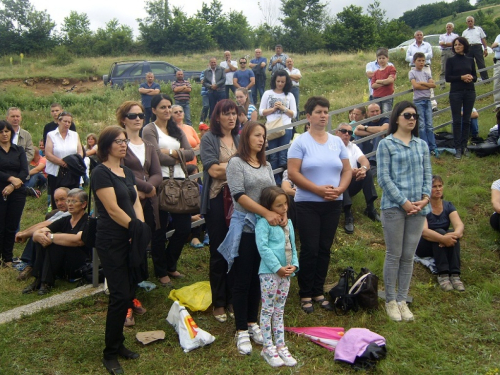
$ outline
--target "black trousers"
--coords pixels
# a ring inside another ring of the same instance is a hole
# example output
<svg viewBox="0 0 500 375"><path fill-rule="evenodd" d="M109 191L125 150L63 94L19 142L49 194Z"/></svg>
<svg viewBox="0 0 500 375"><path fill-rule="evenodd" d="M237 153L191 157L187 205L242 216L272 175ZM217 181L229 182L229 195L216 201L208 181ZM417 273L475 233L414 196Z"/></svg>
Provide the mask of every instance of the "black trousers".
<svg viewBox="0 0 500 375"><path fill-rule="evenodd" d="M378 197L374 184L372 171L369 169L366 173L366 177L362 180L357 181L353 178L347 190L343 194L343 205L344 207L352 205L352 198L362 190L365 197L366 204L368 205L374 202Z"/></svg>
<svg viewBox="0 0 500 375"><path fill-rule="evenodd" d="M474 106L476 95L475 90L461 90L459 91L454 91L449 93L449 98L452 117L452 125L455 149L463 149L467 147L468 140L470 129L470 115ZM463 109L463 117L462 114L462 107Z"/></svg>
<svg viewBox="0 0 500 375"><path fill-rule="evenodd" d="M75 271L84 266L89 258L89 254L87 252L80 249L53 244L46 247L45 248L38 243L34 243L34 245L36 256L34 264L33 275L44 283L53 286L55 282L56 276L72 279L78 276Z"/></svg>
<svg viewBox="0 0 500 375"><path fill-rule="evenodd" d="M187 238L190 234L191 228L191 214L169 214L168 212L160 210L160 229L153 232L152 240L151 253L156 277L160 278L166 276L170 273L177 271L177 263ZM165 250L165 240L166 231L174 228L174 234L169 238L167 246ZM172 220L169 222L171 216Z"/></svg>
<svg viewBox="0 0 500 375"><path fill-rule="evenodd" d="M0 259L6 262L12 262L13 256L13 249L15 240L15 236L19 226L20 221L26 201L26 192L24 187L18 188L20 189L14 190L5 200L0 196Z"/></svg>
<svg viewBox="0 0 500 375"><path fill-rule="evenodd" d="M256 244L255 237L255 233L243 233L241 239L239 247L239 256L235 258L232 269L234 273L233 306L235 316L236 330L248 330L248 322L257 322L260 298L260 282L258 274L261 259Z"/></svg>
<svg viewBox="0 0 500 375"><path fill-rule="evenodd" d="M497 231L500 231L500 215L496 212L492 214L492 215L490 218L490 224L493 229Z"/></svg>
<svg viewBox="0 0 500 375"><path fill-rule="evenodd" d="M300 269L298 272L299 293L301 298L317 297L323 295L323 289L329 265L331 248L335 235L343 205L342 201L333 201L331 202L296 202L297 216L297 225L299 229L301 245L299 260Z"/></svg>
<svg viewBox="0 0 500 375"><path fill-rule="evenodd" d="M438 273L439 274L460 274L460 244L459 240L453 247L439 247L439 243L429 241L421 237L416 250L416 255L420 257L434 257ZM447 232L442 229L438 229L435 231L443 235Z"/></svg>
<svg viewBox="0 0 500 375"><path fill-rule="evenodd" d="M116 359L118 355L118 351L123 345L125 338L123 334L123 326L126 316L128 308L132 308L132 300L134 297L134 288L130 286L128 261L130 244L128 238L116 239L108 239L102 240L97 236L96 243L96 247L103 269L107 281L110 294L106 321L105 336L105 347L103 354L105 359Z"/></svg>
<svg viewBox="0 0 500 375"><path fill-rule="evenodd" d="M209 277L212 295L212 303L215 308L220 307L225 307L232 304L232 289L234 280L233 275L233 268L228 274L228 264L224 257L218 252L218 248L225 238L228 231L225 220L222 190L216 197L210 200L210 207L205 216L206 227L210 237L210 262Z"/></svg>
<svg viewBox="0 0 500 375"><path fill-rule="evenodd" d="M478 44L476 45L471 45L468 53L467 56L473 58L475 61L477 65L478 70L480 69L484 69L485 67L484 54L483 50L482 45ZM484 80L489 79L487 70L482 72L480 72L481 78Z"/></svg>

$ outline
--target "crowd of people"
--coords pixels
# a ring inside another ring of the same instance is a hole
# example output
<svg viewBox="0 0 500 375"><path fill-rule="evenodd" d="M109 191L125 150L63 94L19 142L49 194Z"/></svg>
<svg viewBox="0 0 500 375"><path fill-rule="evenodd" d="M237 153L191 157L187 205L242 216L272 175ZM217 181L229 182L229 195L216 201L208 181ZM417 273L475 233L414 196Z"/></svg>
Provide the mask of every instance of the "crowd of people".
<svg viewBox="0 0 500 375"><path fill-rule="evenodd" d="M81 185L90 178L90 192L94 196L97 221L95 244L107 281L109 296L103 364L110 373L124 373L117 357L136 359L140 355L124 347L123 327L135 325L134 314L141 315L147 311L136 297L137 284L149 278L146 248L150 245L154 274L162 287L173 288L175 280L186 277L177 267L184 245L190 239L192 221L204 217L210 254L209 276L214 319L222 323L234 318L238 353L251 354L253 341L262 346L261 356L273 367L297 365L285 344L283 315L291 277L297 275L301 310L310 315L317 307L331 312L334 308L324 294L332 244L343 211L346 234L355 232L351 198L363 189L366 203L365 215L375 221L382 221L386 248L384 279L387 316L394 321L414 320L407 301L415 254L436 259L438 282L442 290L466 290L460 276L460 242L465 228L453 204L443 200L443 178L432 174L430 155L438 156L432 141L432 76L425 72L426 54L415 51L411 60L415 69L409 72L416 102L401 101L393 107L392 98L352 110L348 119L355 124L371 116L376 119L354 126L342 122L332 135L327 131L330 103L325 97L309 97L304 106L308 125L303 134L294 138L292 121L298 117L298 84L301 74L279 44L268 64L259 49L247 70L247 58L239 59L240 71L228 50L220 66L213 57L202 79L209 105L210 125L201 124L199 135L192 126L189 104L190 85L180 73L172 86L175 100L155 86L154 75L147 73L147 82L141 85L142 102L124 101L116 111L116 125L106 127L98 134L89 134L83 147L71 114L55 103L51 108L53 122L47 124L36 154L30 134L21 128L21 110L10 107L6 121L0 121L0 187L4 199L0 200L1 264L12 267L14 242L28 242L21 258L25 266L17 279L35 278L22 292L47 294L59 276L74 279L91 256L83 234L89 221L86 210L90 200ZM466 152L469 125L466 114L473 113L475 66L467 56L468 40L458 36L450 43L454 56L446 60L446 80L452 83L450 92L457 159ZM186 178L184 163L192 164L190 175L203 165L200 212L195 214L164 211L159 202L164 180ZM47 184L51 210L46 220L26 229L19 228L28 190ZM392 95L396 71L389 63L386 48L377 50L377 70L367 71L374 99ZM258 121L258 115L291 126L277 139L267 140L267 127ZM490 220L494 229L500 230L500 180L492 184L492 202L496 212ZM374 184L375 172L382 192L380 216L373 204L378 197ZM266 150L291 143L291 147L266 157ZM381 133L359 147L351 140ZM265 68L272 72L269 90L265 91ZM302 234L299 252L295 245L296 234ZM283 175L272 173L279 166L287 170ZM166 246L166 232L175 229ZM192 247L204 247L198 237ZM364 155L373 151L377 154L369 158ZM390 119L381 115L391 111ZM227 98L231 91L236 101Z"/></svg>

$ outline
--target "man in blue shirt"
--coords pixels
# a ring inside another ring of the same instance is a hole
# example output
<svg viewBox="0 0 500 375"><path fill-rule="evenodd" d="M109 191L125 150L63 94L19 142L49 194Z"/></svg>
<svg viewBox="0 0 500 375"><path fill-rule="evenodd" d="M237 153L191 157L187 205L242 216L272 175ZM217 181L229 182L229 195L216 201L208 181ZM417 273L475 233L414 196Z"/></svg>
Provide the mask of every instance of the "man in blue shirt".
<svg viewBox="0 0 500 375"><path fill-rule="evenodd" d="M243 57L239 59L240 70L239 70L234 73L233 80L233 84L236 89L241 88L245 88L248 90L251 103L254 104L252 94L251 96L252 90L255 84L255 76L252 70L247 69L247 58Z"/></svg>
<svg viewBox="0 0 500 375"><path fill-rule="evenodd" d="M156 95L160 93L160 85L154 82L154 75L151 71L146 74L146 82L142 83L139 88L139 93L141 94L141 98L142 104L144 108L145 118L143 126L149 123L152 114L151 105L152 96Z"/></svg>
<svg viewBox="0 0 500 375"><path fill-rule="evenodd" d="M255 49L255 59L251 60L249 65L253 72L255 76L255 85L252 91L253 104L257 104L257 93L258 91L261 98L265 90L266 76L266 72L267 60L264 56L263 58L261 49Z"/></svg>

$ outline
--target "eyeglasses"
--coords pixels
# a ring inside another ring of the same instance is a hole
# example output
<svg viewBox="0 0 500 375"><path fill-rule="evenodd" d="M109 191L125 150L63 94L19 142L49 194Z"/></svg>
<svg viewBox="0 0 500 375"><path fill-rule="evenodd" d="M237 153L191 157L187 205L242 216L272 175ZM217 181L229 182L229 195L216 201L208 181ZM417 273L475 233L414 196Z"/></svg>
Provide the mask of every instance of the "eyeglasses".
<svg viewBox="0 0 500 375"><path fill-rule="evenodd" d="M176 112L172 112L175 114L184 113L183 111L174 111Z"/></svg>
<svg viewBox="0 0 500 375"><path fill-rule="evenodd" d="M242 61L241 60L240 65L243 65L247 63L247 62Z"/></svg>
<svg viewBox="0 0 500 375"><path fill-rule="evenodd" d="M401 116L403 116L406 120L410 120L412 117L416 120L420 119L419 118L419 117L418 113L412 113L404 112L406 113L402 113Z"/></svg>
<svg viewBox="0 0 500 375"><path fill-rule="evenodd" d="M119 145L125 144L128 145L130 143L130 139L115 139L114 142Z"/></svg>
<svg viewBox="0 0 500 375"><path fill-rule="evenodd" d="M134 120L137 119L138 116L140 120L145 118L145 114L143 113L128 113L124 116L130 120Z"/></svg>
<svg viewBox="0 0 500 375"><path fill-rule="evenodd" d="M344 134L346 134L346 133L350 135L354 134L353 133L353 131L351 130L343 129L339 129L338 131Z"/></svg>
<svg viewBox="0 0 500 375"><path fill-rule="evenodd" d="M80 200L76 200L68 199L66 201L67 204L71 204L82 203L84 202Z"/></svg>

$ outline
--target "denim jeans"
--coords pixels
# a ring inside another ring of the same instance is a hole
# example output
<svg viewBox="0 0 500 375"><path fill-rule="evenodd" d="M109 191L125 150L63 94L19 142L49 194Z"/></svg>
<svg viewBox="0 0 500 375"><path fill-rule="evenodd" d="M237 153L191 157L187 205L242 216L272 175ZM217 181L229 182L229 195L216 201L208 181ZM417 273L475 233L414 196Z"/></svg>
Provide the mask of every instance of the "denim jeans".
<svg viewBox="0 0 500 375"><path fill-rule="evenodd" d="M471 118L470 121L470 135L473 137L477 137L479 134L478 119L476 118ZM463 123L462 121L462 125L463 127Z"/></svg>
<svg viewBox="0 0 500 375"><path fill-rule="evenodd" d="M255 79L255 85L252 89L252 92L253 104L257 104L257 93L259 93L261 99L264 93L265 89L266 78L265 76L259 77L261 76L256 76Z"/></svg>
<svg viewBox="0 0 500 375"><path fill-rule="evenodd" d="M449 97L450 104L452 115L452 125L455 149L463 149L467 147L470 127L470 118L475 101L476 95L475 90L462 90L450 92ZM462 107L463 109L463 117L462 114Z"/></svg>
<svg viewBox="0 0 500 375"><path fill-rule="evenodd" d="M202 110L200 116L200 123L204 123L206 120L209 113L210 107L209 99L208 95L202 95Z"/></svg>
<svg viewBox="0 0 500 375"><path fill-rule="evenodd" d="M151 122L152 110L152 108L150 107L145 107L144 110L145 117L143 125L143 127Z"/></svg>
<svg viewBox="0 0 500 375"><path fill-rule="evenodd" d="M216 104L221 100L227 98L223 90L216 90L214 91L209 91L208 96L210 108L210 118L212 114Z"/></svg>
<svg viewBox="0 0 500 375"><path fill-rule="evenodd" d="M277 168L282 167L286 168L287 164L287 156L288 150L284 150L268 155L269 162L273 170ZM291 129L286 129L285 135L279 138L272 140L268 141L268 149L273 149L284 145L289 144L292 138L293 130ZM281 174L275 174L275 180L277 184L281 184L282 179Z"/></svg>
<svg viewBox="0 0 500 375"><path fill-rule="evenodd" d="M30 178L25 184L26 187L35 188L37 187L40 188L44 185L47 184L47 178L43 175L44 174L40 172L30 176Z"/></svg>
<svg viewBox="0 0 500 375"><path fill-rule="evenodd" d="M417 112L420 117L418 121L419 131L419 137L427 143L430 151L436 150L435 134L434 136L433 126L432 107L430 99L415 101L414 103L417 108Z"/></svg>
<svg viewBox="0 0 500 375"><path fill-rule="evenodd" d="M295 99L296 104L297 112L295 119L295 121L298 121L299 119L299 115L300 111L299 104L300 96L299 87L297 86L292 86L292 88L290 92L292 93Z"/></svg>
<svg viewBox="0 0 500 375"><path fill-rule="evenodd" d="M391 99L388 99L378 102L378 104L380 107L382 113L384 113L392 111L393 105L393 98L389 98ZM373 99L378 99L381 97L373 97Z"/></svg>
<svg viewBox="0 0 500 375"><path fill-rule="evenodd" d="M413 267L413 258L422 233L423 226L425 219L425 215L409 215L401 208L391 208L382 210L381 220L383 225L384 237L386 245L386 254L384 264L384 280L386 299L386 303L396 300L398 302L406 301L412 275ZM396 295L396 283L398 286Z"/></svg>
<svg viewBox="0 0 500 375"><path fill-rule="evenodd" d="M184 120L185 124L190 125L192 126L190 108L190 102L187 100L180 100L175 102L177 103L175 104L179 105L183 108L184 112Z"/></svg>

